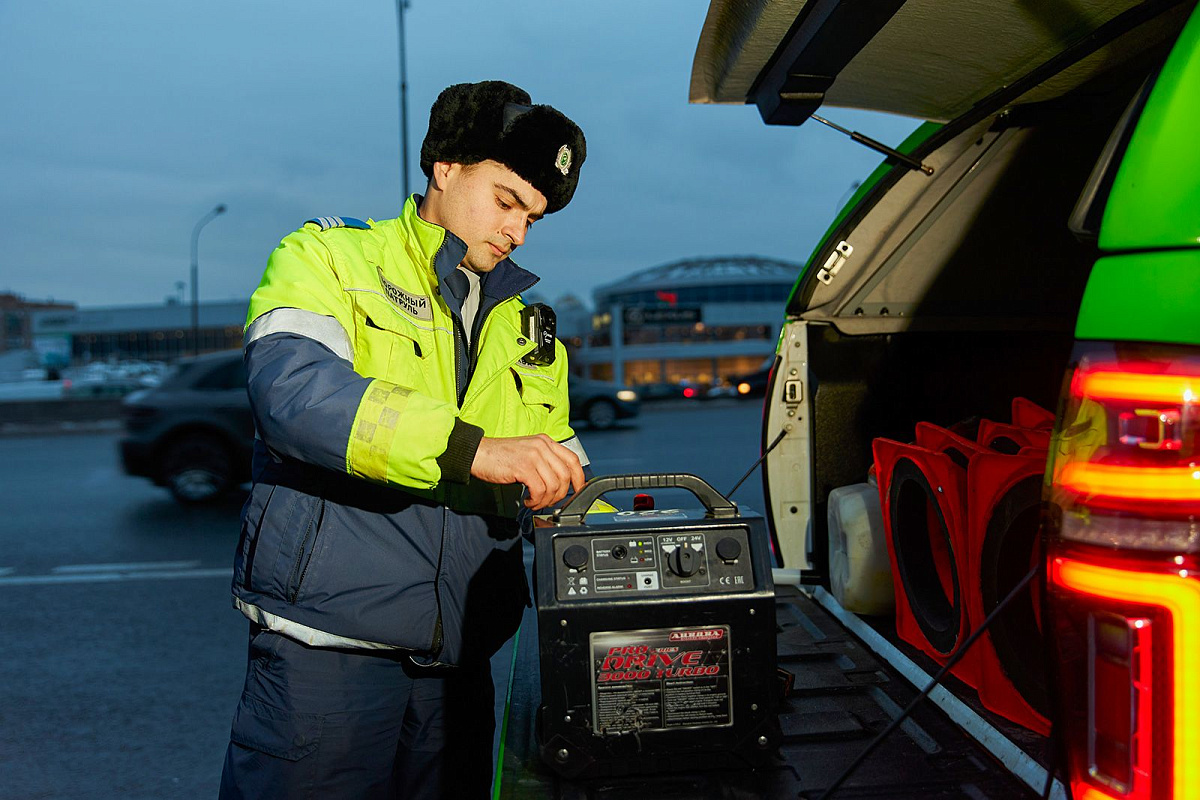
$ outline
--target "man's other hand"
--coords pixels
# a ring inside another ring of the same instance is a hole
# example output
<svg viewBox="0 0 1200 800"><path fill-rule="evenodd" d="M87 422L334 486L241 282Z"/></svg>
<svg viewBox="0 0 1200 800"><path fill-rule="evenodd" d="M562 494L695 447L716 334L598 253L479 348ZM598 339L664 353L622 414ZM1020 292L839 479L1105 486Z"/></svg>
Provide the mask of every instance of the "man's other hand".
<svg viewBox="0 0 1200 800"><path fill-rule="evenodd" d="M578 458L575 453L544 434L530 436L503 438L484 438L480 441L470 472L471 476L496 484L520 483L526 486L529 495L524 504L533 509L549 507L563 499L571 488L578 492L586 481Z"/></svg>

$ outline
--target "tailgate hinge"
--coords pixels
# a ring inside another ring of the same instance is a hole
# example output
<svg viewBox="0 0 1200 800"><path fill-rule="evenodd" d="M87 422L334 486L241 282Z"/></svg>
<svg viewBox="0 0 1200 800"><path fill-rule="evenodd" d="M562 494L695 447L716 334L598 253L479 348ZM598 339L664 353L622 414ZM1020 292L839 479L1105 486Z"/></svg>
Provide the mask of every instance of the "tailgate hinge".
<svg viewBox="0 0 1200 800"><path fill-rule="evenodd" d="M833 278L845 263L853 252L853 247L843 239L830 254L823 267L817 274L818 280L827 285L831 283Z"/></svg>

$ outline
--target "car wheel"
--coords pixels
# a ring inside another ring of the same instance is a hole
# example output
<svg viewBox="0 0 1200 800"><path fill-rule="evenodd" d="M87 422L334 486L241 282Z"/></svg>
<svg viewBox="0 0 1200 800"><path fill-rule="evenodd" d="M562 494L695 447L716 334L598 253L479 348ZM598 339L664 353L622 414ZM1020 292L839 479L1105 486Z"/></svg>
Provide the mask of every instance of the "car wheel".
<svg viewBox="0 0 1200 800"><path fill-rule="evenodd" d="M193 434L177 440L169 445L162 462L165 484L177 501L184 504L199 504L213 501L229 490L232 482L232 467L228 452L219 440L207 435Z"/></svg>
<svg viewBox="0 0 1200 800"><path fill-rule="evenodd" d="M617 417L617 411L615 405L608 400L601 399L593 401L586 409L586 420L591 428L601 430L610 428L615 424Z"/></svg>

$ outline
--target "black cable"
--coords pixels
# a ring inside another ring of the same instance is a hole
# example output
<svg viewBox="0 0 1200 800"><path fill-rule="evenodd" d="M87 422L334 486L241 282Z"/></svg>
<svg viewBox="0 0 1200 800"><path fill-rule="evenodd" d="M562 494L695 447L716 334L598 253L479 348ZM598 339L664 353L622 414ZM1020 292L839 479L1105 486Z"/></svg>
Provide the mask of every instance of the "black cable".
<svg viewBox="0 0 1200 800"><path fill-rule="evenodd" d="M1050 734L1050 745L1051 749L1049 758L1049 762L1046 766L1046 777L1041 796L1043 800L1049 800L1051 793L1057 768L1057 749L1055 741L1057 731L1052 722Z"/></svg>
<svg viewBox="0 0 1200 800"><path fill-rule="evenodd" d="M773 442L766 448L762 454L747 471L728 493L724 496L731 499L733 494L740 486L753 472L766 457L783 439L786 436L787 430L783 429Z"/></svg>
<svg viewBox="0 0 1200 800"><path fill-rule="evenodd" d="M1043 570L1040 595L1041 605L1041 629L1044 633L1042 652L1044 676L1049 686L1057 686L1058 662L1051 654L1053 648L1050 644L1050 632L1054 630L1054 611L1050 602L1050 593L1046 584L1046 576ZM1062 757L1060 736L1062 728L1060 724L1061 704L1052 700L1049 710L1050 731L1048 737L1048 752L1046 768L1047 775L1042 794L1043 800L1049 800ZM1049 506L1043 502L1040 554L1049 552L1048 529L1047 521Z"/></svg>
<svg viewBox="0 0 1200 800"><path fill-rule="evenodd" d="M937 673L932 678L930 682L922 691L884 730L880 732L842 773L820 796L817 800L827 800L853 773L862 762L915 710L916 706L930 694L949 670L955 665L998 615L1037 575L1043 567L1040 560L995 608Z"/></svg>

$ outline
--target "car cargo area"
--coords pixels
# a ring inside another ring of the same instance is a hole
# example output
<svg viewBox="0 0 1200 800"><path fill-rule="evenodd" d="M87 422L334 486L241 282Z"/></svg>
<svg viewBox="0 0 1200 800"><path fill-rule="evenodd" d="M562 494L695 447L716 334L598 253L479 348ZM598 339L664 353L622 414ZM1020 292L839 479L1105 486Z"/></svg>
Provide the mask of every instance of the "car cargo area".
<svg viewBox="0 0 1200 800"><path fill-rule="evenodd" d="M791 300L764 426L764 448L787 432L765 463L764 487L783 566L802 569L803 583L817 603L842 619L878 657L922 687L1038 560L1041 482L1053 419L1074 342L1074 321L1097 248L1095 231L1110 175L1108 156L1122 147L1122 112L1136 107L1146 72L1126 69L1057 99L1014 107L969 125L951 122L914 150L933 175L896 167L871 187L817 251ZM1028 762L1044 776L1053 711L1041 642L1040 578L1007 606L943 681L949 692L933 698L994 755ZM842 530L847 492L877 504L868 534L866 516ZM861 547L868 535L877 572L847 566L846 547ZM894 582L894 597L861 602L865 583ZM1030 410L1040 427L1024 441L1019 416ZM996 486L977 486L989 468Z"/></svg>
<svg viewBox="0 0 1200 800"><path fill-rule="evenodd" d="M499 798L564 798L598 800L631 796L673 798L818 798L879 732L893 721L918 693L898 670L863 644L805 592L783 584L777 588L778 666L795 678L779 712L783 743L768 765L756 770L708 769L705 763L690 763L677 756L663 755L661 766L650 774L567 780L559 777L538 758L537 735L540 680L537 632L533 609L528 609L514 653L495 795ZM1039 796L933 705L926 702L872 753L837 792L835 797L940 798L1033 798ZM1025 745L1039 757L1043 742L1032 740Z"/></svg>

